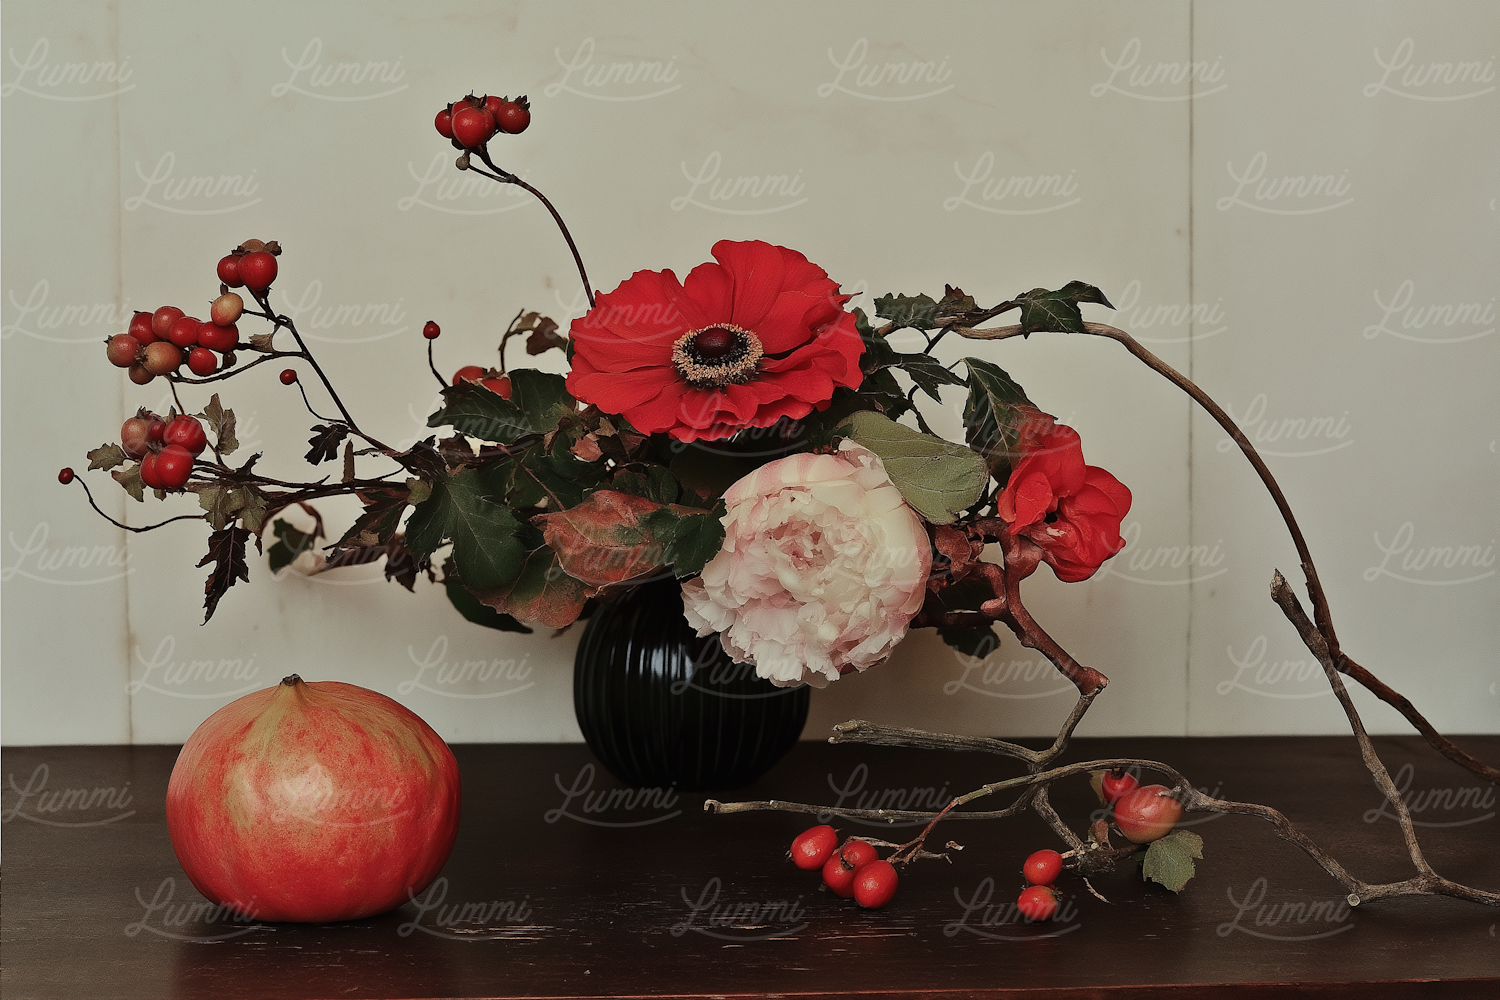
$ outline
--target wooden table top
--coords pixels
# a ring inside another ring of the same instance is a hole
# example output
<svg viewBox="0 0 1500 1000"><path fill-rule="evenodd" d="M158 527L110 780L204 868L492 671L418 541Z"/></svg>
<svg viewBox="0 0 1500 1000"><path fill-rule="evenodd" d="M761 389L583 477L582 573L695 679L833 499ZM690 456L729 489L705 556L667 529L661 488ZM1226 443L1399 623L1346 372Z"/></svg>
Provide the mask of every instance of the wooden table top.
<svg viewBox="0 0 1500 1000"><path fill-rule="evenodd" d="M700 795L625 792L580 745L469 745L456 747L466 796L457 846L439 882L416 903L376 919L325 926L243 924L212 910L176 864L165 827L162 799L177 747L6 748L0 978L6 998L433 998L538 996L923 995L1063 997L1500 996L1500 910L1441 898L1388 900L1348 910L1340 886L1257 819L1191 816L1206 845L1198 876L1180 897L1142 881L1132 862L1094 883L1110 904L1091 897L1073 875L1059 880L1066 898L1057 920L1027 925L1012 910L1024 856L1057 842L1036 818L950 823L937 832L966 846L949 864L927 860L909 869L891 906L870 912L820 890L818 874L796 870L783 853L807 819L784 814L707 815ZM1409 874L1396 825L1348 737L1077 740L1068 759L1130 755L1172 762L1208 792L1276 805L1363 879L1394 880ZM724 796L926 808L979 784L1015 773L1015 763L978 754L949 754L804 742L755 786ZM1377 739L1390 768L1409 793L1428 857L1439 871L1481 888L1500 889L1499 792L1431 752L1416 737ZM1081 778L1054 791L1054 802L1077 829L1097 806ZM1500 736L1460 740L1483 759L1500 759ZM844 822L841 829L904 841L911 833Z"/></svg>

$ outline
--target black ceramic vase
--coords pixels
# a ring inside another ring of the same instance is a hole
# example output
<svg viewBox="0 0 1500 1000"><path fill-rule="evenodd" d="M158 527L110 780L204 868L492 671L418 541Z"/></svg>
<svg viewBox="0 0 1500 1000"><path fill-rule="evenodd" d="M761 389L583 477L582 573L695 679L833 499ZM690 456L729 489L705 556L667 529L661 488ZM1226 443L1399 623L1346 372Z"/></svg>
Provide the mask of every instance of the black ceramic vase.
<svg viewBox="0 0 1500 1000"><path fill-rule="evenodd" d="M715 634L699 638L685 621L679 583L669 578L637 586L594 613L588 621L576 653L574 680L575 715L588 745L606 768L620 780L635 787L703 791L734 789L757 779L798 741L809 710L808 687L779 688L755 676L753 667L731 661Z"/></svg>

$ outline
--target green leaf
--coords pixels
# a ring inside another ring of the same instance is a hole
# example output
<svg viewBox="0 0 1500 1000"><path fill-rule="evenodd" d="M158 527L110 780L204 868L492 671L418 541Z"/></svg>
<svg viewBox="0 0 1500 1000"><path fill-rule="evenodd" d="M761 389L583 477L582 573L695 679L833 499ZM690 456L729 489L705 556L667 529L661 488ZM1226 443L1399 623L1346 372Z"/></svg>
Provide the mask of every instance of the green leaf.
<svg viewBox="0 0 1500 1000"><path fill-rule="evenodd" d="M584 583L564 572L555 552L545 544L528 551L522 567L516 578L505 586L480 593L476 599L482 604L512 618L535 623L548 628L563 628L577 620L588 598L588 589Z"/></svg>
<svg viewBox="0 0 1500 1000"><path fill-rule="evenodd" d="M223 409L218 394L214 393L204 411L196 415L208 421L216 436L218 453L222 456L231 454L239 447L235 436L236 418L232 409Z"/></svg>
<svg viewBox="0 0 1500 1000"><path fill-rule="evenodd" d="M488 498L486 485L476 470L467 469L435 482L431 496L415 507L407 525L406 545L418 560L426 560L443 541L453 542L453 557L466 584L478 592L499 587L515 579L526 553L516 536L519 525L510 509Z"/></svg>
<svg viewBox="0 0 1500 1000"><path fill-rule="evenodd" d="M861 371L866 375L896 363L898 355L890 346L885 336L869 323L863 309L856 308L854 312L856 328L864 342L865 348L860 360Z"/></svg>
<svg viewBox="0 0 1500 1000"><path fill-rule="evenodd" d="M1076 279L1059 290L1051 291L1044 288L1037 288L1017 296L1013 301L1021 307L1020 322L1023 335L1028 335L1032 332L1084 332L1085 328L1079 304L1083 302L1097 303L1113 308L1100 289Z"/></svg>
<svg viewBox="0 0 1500 1000"><path fill-rule="evenodd" d="M955 374L935 358L925 354L899 354L895 366L906 372L917 386L934 400L940 402L939 387L943 385L964 385L966 381Z"/></svg>
<svg viewBox="0 0 1500 1000"><path fill-rule="evenodd" d="M877 316L894 322L899 327L907 327L922 330L933 329L938 313L938 305L931 297L924 294L913 296L887 294L874 300Z"/></svg>
<svg viewBox="0 0 1500 1000"><path fill-rule="evenodd" d="M886 472L905 500L930 523L945 524L955 521L960 513L980 499L989 478L983 461L970 449L906 427L873 411L859 411L845 422L850 438L876 454L884 464Z"/></svg>
<svg viewBox="0 0 1500 1000"><path fill-rule="evenodd" d="M986 361L974 358L964 358L969 374L969 391L963 414L967 441L970 448L982 455L991 475L1002 485L1008 480L1012 462L1016 454L1020 426L1031 415L1018 407L1035 408L1021 387L1002 369Z"/></svg>
<svg viewBox="0 0 1500 1000"><path fill-rule="evenodd" d="M404 481L408 491L408 502L412 504L420 503L430 497L432 490L431 484L425 480L418 478L409 478Z"/></svg>
<svg viewBox="0 0 1500 1000"><path fill-rule="evenodd" d="M678 576L696 572L718 549L724 532L716 514L674 504L663 504L635 494L614 490L597 490L581 504L563 512L536 515L532 520L556 554L563 570L595 590L644 576L682 559Z"/></svg>
<svg viewBox="0 0 1500 1000"><path fill-rule="evenodd" d="M112 471L110 475L117 482L138 502L143 502L145 489L140 472L140 467L138 463L125 469Z"/></svg>
<svg viewBox="0 0 1500 1000"><path fill-rule="evenodd" d="M575 402L567 392L564 377L531 369L520 369L510 373L513 394L509 400L477 384L466 381L442 391L444 406L429 417L428 426L435 427L450 425L463 434L486 441L510 443L531 434L544 434L556 428L561 420L576 413Z"/></svg>
<svg viewBox="0 0 1500 1000"><path fill-rule="evenodd" d="M444 589L450 602L463 618L478 625L502 631L530 634L534 631L513 617L485 605L461 583L451 558L444 563Z"/></svg>
<svg viewBox="0 0 1500 1000"><path fill-rule="evenodd" d="M107 443L86 453L90 460L89 471L98 469L109 470L125 463L129 459L119 444Z"/></svg>
<svg viewBox="0 0 1500 1000"><path fill-rule="evenodd" d="M314 547L316 543L316 535L303 532L289 524L285 520L278 518L272 524L274 535L279 540L267 549L269 569L274 574L291 564L298 556Z"/></svg>
<svg viewBox="0 0 1500 1000"><path fill-rule="evenodd" d="M205 518L215 530L223 529L242 516L245 520L245 526L255 532L263 523L268 501L250 486L229 488L218 484L206 484L188 488L197 493L201 509L206 511Z"/></svg>
<svg viewBox="0 0 1500 1000"><path fill-rule="evenodd" d="M1193 859L1202 859L1203 838L1187 830L1176 830L1151 843L1146 852L1142 864L1142 879L1156 881L1175 893L1181 891L1185 885L1195 874Z"/></svg>
<svg viewBox="0 0 1500 1000"><path fill-rule="evenodd" d="M938 315L943 317L974 313L979 311L975 299L960 288L945 285L945 292L937 307Z"/></svg>
<svg viewBox="0 0 1500 1000"><path fill-rule="evenodd" d="M727 511L721 499L710 511L685 513L685 508L675 504L663 508L650 516L647 527L658 537L669 537L666 559L672 566L676 577L680 579L699 574L706 563L718 554L725 536L722 519Z"/></svg>

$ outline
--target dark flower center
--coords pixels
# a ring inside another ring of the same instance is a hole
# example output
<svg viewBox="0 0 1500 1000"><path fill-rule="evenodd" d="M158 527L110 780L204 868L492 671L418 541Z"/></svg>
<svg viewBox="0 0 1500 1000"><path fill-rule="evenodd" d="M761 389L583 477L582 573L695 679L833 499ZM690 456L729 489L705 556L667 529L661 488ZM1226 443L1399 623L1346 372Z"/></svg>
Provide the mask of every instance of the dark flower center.
<svg viewBox="0 0 1500 1000"><path fill-rule="evenodd" d="M717 324L685 333L674 345L672 356L674 368L684 381L696 388L710 389L748 382L754 377L764 353L759 339L749 330L730 324Z"/></svg>

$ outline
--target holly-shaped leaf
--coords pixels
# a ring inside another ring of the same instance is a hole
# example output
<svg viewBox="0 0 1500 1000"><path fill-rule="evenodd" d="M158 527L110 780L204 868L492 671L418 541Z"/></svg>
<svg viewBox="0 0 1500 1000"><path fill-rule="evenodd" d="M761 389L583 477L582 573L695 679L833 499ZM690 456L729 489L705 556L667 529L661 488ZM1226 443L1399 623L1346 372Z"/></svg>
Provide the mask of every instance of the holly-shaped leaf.
<svg viewBox="0 0 1500 1000"><path fill-rule="evenodd" d="M1202 859L1203 839L1194 832L1178 829L1151 843L1146 852L1142 864L1142 879L1156 881L1175 893L1180 892L1195 873L1194 859Z"/></svg>
<svg viewBox="0 0 1500 1000"><path fill-rule="evenodd" d="M513 620L532 622L547 628L563 628L577 620L589 596L587 585L564 571L554 551L545 544L530 550L517 577L510 583L502 587L478 593L477 599L480 604Z"/></svg>
<svg viewBox="0 0 1500 1000"><path fill-rule="evenodd" d="M226 487L216 483L190 486L189 490L198 494L200 506L206 511L205 518L216 530L224 528L233 521L243 517L247 528L257 532L264 521L268 501L251 486Z"/></svg>
<svg viewBox="0 0 1500 1000"><path fill-rule="evenodd" d="M509 614L500 612L482 603L477 596L464 587L450 558L443 565L444 575L443 582L446 595L450 602L463 618L478 625L502 631L530 634L534 631Z"/></svg>
<svg viewBox="0 0 1500 1000"><path fill-rule="evenodd" d="M267 549L269 570L274 574L279 572L297 559L303 552L311 550L316 544L317 538L315 533L305 533L294 527L283 519L277 518L271 526L277 541Z"/></svg>
<svg viewBox="0 0 1500 1000"><path fill-rule="evenodd" d="M138 502L144 502L144 484L141 478L139 463L124 469L112 471L110 475L117 482Z"/></svg>
<svg viewBox="0 0 1500 1000"><path fill-rule="evenodd" d="M969 447L980 454L997 482L1004 484L1008 479L1012 463L1016 455L1020 426L1036 411L1025 392L1004 370L989 362L974 358L964 358L969 374L969 391L963 414L966 436Z"/></svg>
<svg viewBox="0 0 1500 1000"><path fill-rule="evenodd" d="M560 421L576 414L576 403L568 393L562 376L530 369L520 369L510 373L512 395L508 400L488 389L466 380L442 391L444 405L429 417L428 427L452 426L460 433L482 440L510 444L530 434L544 434L557 428Z"/></svg>
<svg viewBox="0 0 1500 1000"><path fill-rule="evenodd" d="M938 305L931 297L924 294L913 296L887 294L874 300L877 316L894 322L898 328L911 328L926 330L934 328L936 319L939 313Z"/></svg>
<svg viewBox="0 0 1500 1000"><path fill-rule="evenodd" d="M1023 335L1028 336L1032 332L1084 332L1085 328L1079 304L1085 302L1101 304L1113 308L1100 289L1076 279L1058 290L1050 291L1044 288L1037 288L1017 296L1013 300L1021 309L1020 324Z"/></svg>
<svg viewBox="0 0 1500 1000"><path fill-rule="evenodd" d="M252 532L237 526L231 526L214 532L210 535L208 552L196 566L201 567L214 563L213 567L205 585L205 623L212 617L221 598L229 587L240 581L248 582L248 568L245 557L246 545Z"/></svg>
<svg viewBox="0 0 1500 1000"><path fill-rule="evenodd" d="M120 445L112 443L106 443L86 453L90 461L89 472L97 469L108 470L127 463L128 458Z"/></svg>
<svg viewBox="0 0 1500 1000"><path fill-rule="evenodd" d="M920 389L936 401L941 402L939 387L943 385L964 385L966 381L955 374L935 358L925 354L899 354L895 365L908 374Z"/></svg>
<svg viewBox="0 0 1500 1000"><path fill-rule="evenodd" d="M312 435L308 440L310 448L305 457L310 464L316 465L336 459L339 454L339 446L349 434L349 425L339 422L335 422L327 425L319 424L312 426Z"/></svg>
<svg viewBox="0 0 1500 1000"><path fill-rule="evenodd" d="M217 451L221 456L230 454L239 447L235 434L236 418L233 410L222 408L218 394L214 393L204 411L196 416L206 419L216 435Z"/></svg>
<svg viewBox="0 0 1500 1000"><path fill-rule="evenodd" d="M882 461L886 472L903 497L924 519L934 524L947 524L956 520L959 514L979 500L989 479L984 462L970 449L906 427L878 413L866 410L854 413L844 424L851 439L875 453Z"/></svg>
<svg viewBox="0 0 1500 1000"><path fill-rule="evenodd" d="M418 561L425 561L444 540L453 542L453 556L465 583L477 591L497 588L512 581L520 569L526 550L515 537L519 524L509 508L490 499L491 491L476 470L468 469L433 483L432 496L415 507L407 525L406 544Z"/></svg>

